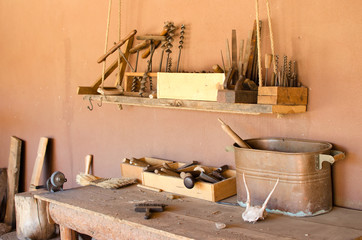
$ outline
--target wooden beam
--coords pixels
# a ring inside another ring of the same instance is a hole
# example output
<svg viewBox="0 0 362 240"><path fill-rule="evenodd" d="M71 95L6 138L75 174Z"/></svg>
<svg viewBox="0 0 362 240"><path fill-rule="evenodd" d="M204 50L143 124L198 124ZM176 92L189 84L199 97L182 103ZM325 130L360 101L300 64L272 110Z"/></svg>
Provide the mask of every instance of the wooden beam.
<svg viewBox="0 0 362 240"><path fill-rule="evenodd" d="M10 226L15 227L15 194L18 193L19 180L20 166L21 154L22 140L16 137L12 136L10 143L10 150L8 168L7 172L8 178L7 202L6 211L4 222Z"/></svg>
<svg viewBox="0 0 362 240"><path fill-rule="evenodd" d="M31 191L36 190L36 186L40 186L39 185L41 174L41 172L43 167L46 149L48 142L48 138L42 137L40 140L38 149L37 156L34 166L30 184L29 191Z"/></svg>

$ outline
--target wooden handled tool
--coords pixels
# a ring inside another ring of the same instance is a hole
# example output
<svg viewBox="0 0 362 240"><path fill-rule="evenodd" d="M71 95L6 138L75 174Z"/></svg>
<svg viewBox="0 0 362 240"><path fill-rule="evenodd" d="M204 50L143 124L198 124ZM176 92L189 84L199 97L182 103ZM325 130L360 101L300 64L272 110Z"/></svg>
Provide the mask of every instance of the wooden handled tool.
<svg viewBox="0 0 362 240"><path fill-rule="evenodd" d="M150 41L148 40L146 40L138 44L134 47L129 50L129 53L133 54L136 53L136 52L141 50L144 49L150 45Z"/></svg>
<svg viewBox="0 0 362 240"><path fill-rule="evenodd" d="M222 124L221 126L224 131L238 144L241 148L252 148L242 139L227 125L219 118L218 119L221 124Z"/></svg>
<svg viewBox="0 0 362 240"><path fill-rule="evenodd" d="M224 70L217 64L216 64L212 66L213 71L216 73L224 73Z"/></svg>
<svg viewBox="0 0 362 240"><path fill-rule="evenodd" d="M144 53L142 54L142 58L144 59L148 57L151 51L151 47L147 49L146 49ZM161 36L166 36L168 32L168 29L166 28L164 28L160 35ZM161 43L161 41L155 41L154 44L154 49L156 49Z"/></svg>
<svg viewBox="0 0 362 240"><path fill-rule="evenodd" d="M90 169L93 157L93 155L87 155L85 158L85 174L90 174Z"/></svg>
<svg viewBox="0 0 362 240"><path fill-rule="evenodd" d="M100 63L106 60L106 58L114 52L123 45L123 44L137 33L137 30L134 30L131 32L123 39L114 46L106 53L102 56L99 58L97 62Z"/></svg>
<svg viewBox="0 0 362 240"><path fill-rule="evenodd" d="M268 73L268 69L270 68L272 60L272 55L270 54L265 54L265 86L267 86Z"/></svg>

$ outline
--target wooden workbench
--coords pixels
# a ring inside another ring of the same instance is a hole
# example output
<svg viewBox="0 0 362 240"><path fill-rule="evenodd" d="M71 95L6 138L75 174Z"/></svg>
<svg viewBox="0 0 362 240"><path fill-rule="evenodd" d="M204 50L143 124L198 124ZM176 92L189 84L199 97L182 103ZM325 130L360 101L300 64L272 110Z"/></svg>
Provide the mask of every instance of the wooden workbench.
<svg viewBox="0 0 362 240"><path fill-rule="evenodd" d="M159 193L140 189L135 186L131 186L117 190L104 189L93 186L88 186L66 190L62 192L36 194L36 198L49 202L49 213L54 221L60 225L62 239L72 239L73 230L93 237L98 240L107 239L155 239L159 240L166 239L355 239L362 236L362 212L340 208L335 208L330 213L314 217L296 218L273 214L269 214L266 220L252 224L243 222L241 215L244 209L238 206L225 205L187 197L172 199L167 198L168 193ZM163 212L153 214L151 219L145 221L143 213L134 212L135 203L163 203L168 205ZM226 228L218 230L215 225L216 222L226 223ZM232 203L236 201L236 197L226 200Z"/></svg>

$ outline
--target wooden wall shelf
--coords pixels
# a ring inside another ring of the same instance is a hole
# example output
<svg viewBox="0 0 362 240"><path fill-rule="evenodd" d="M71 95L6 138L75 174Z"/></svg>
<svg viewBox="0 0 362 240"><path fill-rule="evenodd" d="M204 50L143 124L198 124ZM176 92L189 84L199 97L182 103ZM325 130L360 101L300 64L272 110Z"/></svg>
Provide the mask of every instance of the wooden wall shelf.
<svg viewBox="0 0 362 240"><path fill-rule="evenodd" d="M228 103L223 103L208 101L179 100L171 99L154 99L138 97L124 96L113 96L91 95L84 95L83 99L86 100L102 101L104 103L109 103L121 105L141 106L146 107L153 107L173 109L191 110L211 112L237 113L240 114L252 114L256 115L261 114L286 114L301 113L306 112L306 105L278 105L256 104Z"/></svg>

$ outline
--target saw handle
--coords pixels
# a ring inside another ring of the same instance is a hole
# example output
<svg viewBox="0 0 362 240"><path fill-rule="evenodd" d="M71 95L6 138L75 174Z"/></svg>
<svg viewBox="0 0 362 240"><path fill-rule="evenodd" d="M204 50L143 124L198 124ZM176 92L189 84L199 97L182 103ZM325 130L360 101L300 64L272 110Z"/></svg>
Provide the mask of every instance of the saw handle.
<svg viewBox="0 0 362 240"><path fill-rule="evenodd" d="M221 127L238 145L242 148L252 148L242 139L227 125L219 118L218 119L221 124L222 124Z"/></svg>

